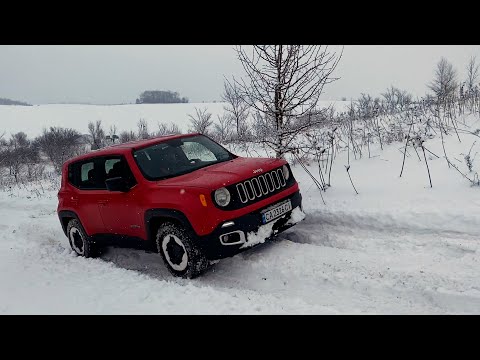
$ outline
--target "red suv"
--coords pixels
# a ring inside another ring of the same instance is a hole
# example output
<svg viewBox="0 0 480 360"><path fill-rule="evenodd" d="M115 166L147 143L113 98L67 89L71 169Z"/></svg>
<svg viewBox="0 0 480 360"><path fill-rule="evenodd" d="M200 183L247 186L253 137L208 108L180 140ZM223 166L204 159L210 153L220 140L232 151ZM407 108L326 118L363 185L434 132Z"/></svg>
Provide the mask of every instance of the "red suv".
<svg viewBox="0 0 480 360"><path fill-rule="evenodd" d="M299 188L287 162L282 159L258 158L247 158L236 156L209 138L201 134L167 136L115 145L68 160L63 166L61 188L58 194L58 214L61 224L73 250L79 255L89 257L97 256L99 247L106 240L117 242L123 239L138 239L160 253L169 269L174 275L189 278L199 275L215 260L234 255L275 235L303 219Z"/></svg>

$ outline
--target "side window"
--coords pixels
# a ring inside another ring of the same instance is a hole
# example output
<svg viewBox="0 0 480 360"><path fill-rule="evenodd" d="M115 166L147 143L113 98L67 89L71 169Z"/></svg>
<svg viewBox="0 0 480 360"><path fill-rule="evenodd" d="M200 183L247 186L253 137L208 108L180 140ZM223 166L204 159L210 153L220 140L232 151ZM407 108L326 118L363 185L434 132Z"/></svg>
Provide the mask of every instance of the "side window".
<svg viewBox="0 0 480 360"><path fill-rule="evenodd" d="M137 183L126 160L122 157L118 157L106 158L104 164L104 169L105 179L108 179L116 177L121 177L125 179L130 187L134 186Z"/></svg>
<svg viewBox="0 0 480 360"><path fill-rule="evenodd" d="M93 181L94 162L93 161L91 162L85 163L81 165L80 171L81 175L81 182L84 183L88 182L90 180L89 179Z"/></svg>
<svg viewBox="0 0 480 360"><path fill-rule="evenodd" d="M105 162L105 173L108 174L112 171L115 164L120 162L122 160L119 158L115 158L111 159L107 159ZM112 177L111 175L110 177Z"/></svg>
<svg viewBox="0 0 480 360"><path fill-rule="evenodd" d="M213 152L211 151L203 145L197 142L188 142L186 140L182 146L182 149L188 159L189 160L198 159L202 161L216 161L217 159Z"/></svg>
<svg viewBox="0 0 480 360"><path fill-rule="evenodd" d="M137 183L125 159L119 156L111 157L101 157L71 164L68 170L68 181L74 186L83 190L106 190L106 186L105 181L110 178L117 177L124 177L131 188Z"/></svg>
<svg viewBox="0 0 480 360"><path fill-rule="evenodd" d="M71 164L69 168L69 182L76 187L80 189L101 189L105 187L99 180L97 168L96 163L96 159L91 159L84 161Z"/></svg>

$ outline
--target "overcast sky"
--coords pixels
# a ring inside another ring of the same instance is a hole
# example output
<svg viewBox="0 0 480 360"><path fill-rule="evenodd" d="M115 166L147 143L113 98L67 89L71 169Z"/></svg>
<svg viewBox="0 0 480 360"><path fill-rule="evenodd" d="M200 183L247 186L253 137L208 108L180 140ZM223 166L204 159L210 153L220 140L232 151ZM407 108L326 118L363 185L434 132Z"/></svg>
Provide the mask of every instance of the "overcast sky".
<svg viewBox="0 0 480 360"><path fill-rule="evenodd" d="M195 102L219 100L223 87L223 77L242 76L242 69L232 46L197 45L193 46L106 46L102 45L88 46L10 46L0 45L0 97L26 101L35 104L65 102L116 103L132 103L143 90L173 90ZM433 76L435 64L444 55L458 70L461 79L465 78L465 67L470 57L476 55L480 62L480 46L453 45L449 46L405 45L345 45L342 59L334 75L342 78L326 87L322 99L356 98L363 92L377 96L391 85L407 90L417 96L422 96L427 90L426 85Z"/></svg>

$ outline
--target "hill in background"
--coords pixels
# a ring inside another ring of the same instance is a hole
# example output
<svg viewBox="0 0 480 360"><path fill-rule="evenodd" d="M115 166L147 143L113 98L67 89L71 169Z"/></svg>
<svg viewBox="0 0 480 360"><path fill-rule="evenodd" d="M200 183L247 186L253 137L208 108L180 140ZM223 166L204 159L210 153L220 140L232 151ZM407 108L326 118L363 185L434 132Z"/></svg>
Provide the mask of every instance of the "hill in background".
<svg viewBox="0 0 480 360"><path fill-rule="evenodd" d="M14 100L9 99L5 98L0 98L0 105L12 105L29 106L33 106L30 104L25 102Z"/></svg>

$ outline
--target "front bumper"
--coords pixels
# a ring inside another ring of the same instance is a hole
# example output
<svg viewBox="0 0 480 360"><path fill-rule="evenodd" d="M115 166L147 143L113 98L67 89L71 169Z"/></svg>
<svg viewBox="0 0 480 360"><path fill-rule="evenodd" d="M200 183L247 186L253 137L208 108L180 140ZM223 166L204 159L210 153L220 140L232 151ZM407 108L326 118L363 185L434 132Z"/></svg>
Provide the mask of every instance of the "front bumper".
<svg viewBox="0 0 480 360"><path fill-rule="evenodd" d="M224 228L221 223L213 232L208 235L199 237L198 244L201 247L208 259L213 260L229 257L251 248L253 246L248 246L248 239L247 234L252 232L256 233L263 224L261 213L264 209L272 205L266 207L232 220L234 224ZM291 210L284 215L273 221L272 233L266 240L271 240L279 233L291 227L296 224L287 224L292 212ZM238 244L223 244L220 240L220 236L234 232L243 232L245 241ZM279 200L278 203L290 199L292 206L292 210L302 205L302 197L299 191Z"/></svg>

